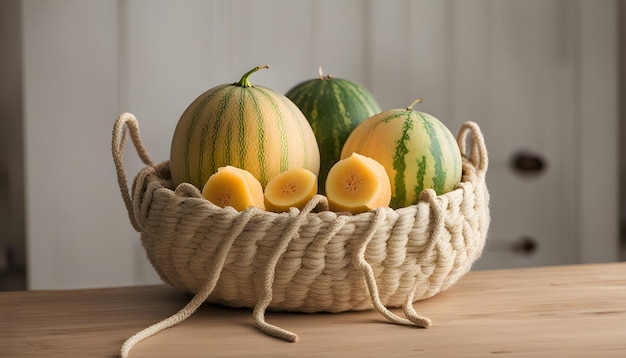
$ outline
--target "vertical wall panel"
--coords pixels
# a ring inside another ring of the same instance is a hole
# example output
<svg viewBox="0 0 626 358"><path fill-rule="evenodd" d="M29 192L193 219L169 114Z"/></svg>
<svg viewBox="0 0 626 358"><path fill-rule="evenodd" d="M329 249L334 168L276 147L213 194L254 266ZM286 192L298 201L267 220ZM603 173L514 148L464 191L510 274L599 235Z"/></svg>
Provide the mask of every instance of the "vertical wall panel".
<svg viewBox="0 0 626 358"><path fill-rule="evenodd" d="M125 0L120 2L118 21L120 44L120 112L133 112L138 118L144 143L154 162L169 160L170 143L175 126L185 108L200 94L216 85L236 81L230 74L233 60L230 46L232 21L230 2L185 0L181 2L136 0ZM155 272L150 265L140 244L138 232L129 236L133 243L134 265L134 277L139 282L159 282ZM128 145L125 161L130 180L143 167L132 145ZM125 210L120 199L118 210ZM129 221L125 226L130 227Z"/></svg>
<svg viewBox="0 0 626 358"><path fill-rule="evenodd" d="M449 89L447 96L450 100L451 112L449 116L457 129L464 121L471 120L483 123L491 117L493 105L494 85L493 81L494 47L493 37L498 32L494 27L494 20L491 1L464 1L454 0L449 3L448 21L453 33L451 37L447 39L450 50L448 54L450 67L446 68L450 82Z"/></svg>
<svg viewBox="0 0 626 358"><path fill-rule="evenodd" d="M112 124L118 110L117 95L116 2L66 0L62 1L23 1L24 100L25 162L26 187L28 271L29 288L62 288L133 284L133 261L127 216L120 198L110 152Z"/></svg>
<svg viewBox="0 0 626 358"><path fill-rule="evenodd" d="M614 239L618 236L618 161L618 140L626 140L618 137L618 99L616 95L618 86L618 50L617 46L618 4L614 1L594 2L580 1L581 14L579 35L584 46L579 49L580 67L580 111L579 115L580 125L579 141L581 148L579 161L585 164L577 169L580 177L579 213L582 256L584 262L597 262L609 259L616 260L619 256L618 241Z"/></svg>
<svg viewBox="0 0 626 358"><path fill-rule="evenodd" d="M404 44L409 50L409 60L405 69L405 80L396 87L400 89L407 86L403 94L396 90L396 95L401 96L398 101L397 106L410 104L412 100L421 97L424 101L415 109L432 114L443 122L453 130L459 125L452 116L454 105L454 73L452 66L454 60L452 42L455 26L452 16L452 6L448 1L419 0L421 1L409 1L409 28L410 40Z"/></svg>
<svg viewBox="0 0 626 358"><path fill-rule="evenodd" d="M315 7L312 14L312 50L313 65L304 72L296 73L301 78L312 78L316 76L318 66L322 66L325 74L331 74L337 77L349 79L357 82L368 88L371 87L369 72L369 59L367 55L368 35L371 24L367 15L367 2L358 0L346 0L340 1L326 0L314 1ZM297 82L299 78L293 78Z"/></svg>
<svg viewBox="0 0 626 358"><path fill-rule="evenodd" d="M255 66L269 64L271 69L256 73L251 79L252 84L256 83L284 93L297 76L298 71L303 68L314 68L311 44L312 34L311 18L312 8L311 2L275 1L250 2L240 1L232 2L233 9L231 15L233 21L231 28L232 40L230 44L232 56L232 71L238 77Z"/></svg>
<svg viewBox="0 0 626 358"><path fill-rule="evenodd" d="M169 142L177 121L188 104L200 94L210 88L225 81L233 81L228 75L228 66L231 62L227 46L228 40L213 35L223 26L228 27L227 21L229 17L219 12L225 10L216 6L217 2L195 1L186 1L182 2L134 0L124 1L120 20L125 42L121 52L124 77L119 80L124 92L122 104L123 110L133 112L139 119L140 124L147 131L145 140L149 151L156 162L169 159Z"/></svg>
<svg viewBox="0 0 626 358"><path fill-rule="evenodd" d="M369 20L370 26L368 35L370 43L368 56L371 63L371 89L373 94L378 100L383 109L398 108L403 108L409 105L416 96L410 93L410 79L409 74L411 53L419 50L409 46L411 37L409 30L410 9L408 0L393 2L394 6L389 6L389 3L382 1L369 1Z"/></svg>

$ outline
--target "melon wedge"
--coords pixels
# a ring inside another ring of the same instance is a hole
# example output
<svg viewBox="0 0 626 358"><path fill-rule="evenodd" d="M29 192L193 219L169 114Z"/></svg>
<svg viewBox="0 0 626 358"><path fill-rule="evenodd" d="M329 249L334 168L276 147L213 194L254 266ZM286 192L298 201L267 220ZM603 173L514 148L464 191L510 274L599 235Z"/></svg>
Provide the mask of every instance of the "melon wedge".
<svg viewBox="0 0 626 358"><path fill-rule="evenodd" d="M304 168L297 168L286 171L275 176L270 180L266 186L264 194L265 196L265 204L266 210L276 212L287 212L292 206L301 210L305 205L317 192L318 187L317 176L312 172Z"/></svg>
<svg viewBox="0 0 626 358"><path fill-rule="evenodd" d="M219 167L217 172L211 175L203 187L202 194L205 198L214 204L223 208L230 206L238 211L242 211L252 207L256 207L265 210L263 189L260 183L251 173L246 170L231 166Z"/></svg>
<svg viewBox="0 0 626 358"><path fill-rule="evenodd" d="M328 199L330 210L338 212L345 211L355 214L368 211L376 208L389 206L391 199L391 188L389 178L383 165L371 158L353 152L350 156L335 163L329 172L326 181L326 195Z"/></svg>

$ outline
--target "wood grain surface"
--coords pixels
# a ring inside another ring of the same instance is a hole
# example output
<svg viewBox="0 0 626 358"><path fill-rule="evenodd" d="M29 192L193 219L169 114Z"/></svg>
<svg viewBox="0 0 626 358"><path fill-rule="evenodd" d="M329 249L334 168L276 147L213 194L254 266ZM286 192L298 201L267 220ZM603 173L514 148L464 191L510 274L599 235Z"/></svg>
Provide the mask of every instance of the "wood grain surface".
<svg viewBox="0 0 626 358"><path fill-rule="evenodd" d="M139 343L131 352L131 357L455 357L626 357L626 263L598 264L470 272L448 291L414 305L417 312L432 319L433 327L426 329L392 325L375 311L332 314L266 313L267 321L299 334L298 342L289 343L267 336L254 327L250 309L235 309L206 304L187 320ZM164 285L99 289L55 291L21 291L0 293L0 357L116 357L124 340L140 330L176 312L186 304L190 297Z"/></svg>

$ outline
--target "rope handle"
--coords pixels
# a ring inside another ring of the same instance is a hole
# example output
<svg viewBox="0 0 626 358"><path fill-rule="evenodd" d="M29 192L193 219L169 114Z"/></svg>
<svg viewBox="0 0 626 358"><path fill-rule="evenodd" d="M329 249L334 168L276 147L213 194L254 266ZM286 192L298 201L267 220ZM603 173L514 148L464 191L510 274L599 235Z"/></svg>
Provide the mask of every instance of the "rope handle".
<svg viewBox="0 0 626 358"><path fill-rule="evenodd" d="M135 116L131 113L125 112L118 116L114 124L112 136L112 154L114 163L116 168L118 183L122 197L126 206L131 223L136 231L140 232L141 228L138 224L134 214L133 203L129 189L126 173L123 164L123 159L128 131L138 155L144 164L150 166L154 165L141 140L140 135L138 122Z"/></svg>
<svg viewBox="0 0 626 358"><path fill-rule="evenodd" d="M488 155L483 135L478 124L472 121L464 122L458 132L457 140L462 156L469 159L476 168L479 175L484 176L488 167ZM468 154L467 142L467 138L470 131L472 135L471 137L472 143L471 151Z"/></svg>

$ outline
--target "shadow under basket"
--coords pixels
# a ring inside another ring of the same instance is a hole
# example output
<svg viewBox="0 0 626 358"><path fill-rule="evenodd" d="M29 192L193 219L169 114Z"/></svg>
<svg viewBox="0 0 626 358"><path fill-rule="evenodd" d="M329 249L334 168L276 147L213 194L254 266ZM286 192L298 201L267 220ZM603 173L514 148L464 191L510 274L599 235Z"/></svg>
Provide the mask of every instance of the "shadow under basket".
<svg viewBox="0 0 626 358"><path fill-rule="evenodd" d="M137 119L131 113L123 113L116 119L113 130L112 151L120 188L133 227L139 232L149 260L163 281L179 290L193 294L191 301L177 313L135 334L124 343L120 356L126 356L136 343L189 317L204 301L234 307L252 307L254 323L262 332L289 341L296 341L298 335L265 322L265 310L304 312L337 312L375 309L392 323L429 328L431 320L416 313L413 302L429 298L450 287L469 271L483 251L490 222L489 195L485 180L488 164L488 157L482 133L475 122L466 122L460 128L457 139L463 160L463 177L454 190L439 196L431 189L422 191L417 204L399 209L382 208L355 215L329 211L326 197L317 194L301 211L293 208L287 213L274 213L254 208L239 212L231 208L221 208L204 199L197 188L185 182L174 188L169 169L169 161L153 164L141 141ZM123 164L123 155L128 133L145 166L135 177L130 192ZM388 309L402 306L405 317L400 317Z"/></svg>

